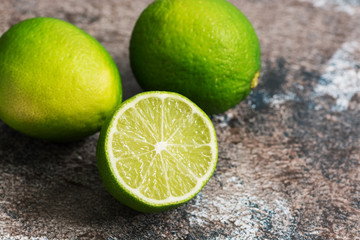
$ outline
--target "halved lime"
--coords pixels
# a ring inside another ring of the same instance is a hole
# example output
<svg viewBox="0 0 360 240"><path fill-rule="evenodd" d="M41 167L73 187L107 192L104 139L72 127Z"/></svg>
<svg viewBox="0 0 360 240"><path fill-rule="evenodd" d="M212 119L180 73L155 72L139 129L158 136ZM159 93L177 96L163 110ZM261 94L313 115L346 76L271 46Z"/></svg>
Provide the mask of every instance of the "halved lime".
<svg viewBox="0 0 360 240"><path fill-rule="evenodd" d="M147 212L155 212L170 209L180 205L193 198L203 187L211 176L215 169L218 155L216 135L213 124L206 114L195 104L183 96L175 93L154 91L139 94L126 101L117 109L112 117L102 129L97 146L97 161L101 177L107 190L122 203L138 211Z"/></svg>

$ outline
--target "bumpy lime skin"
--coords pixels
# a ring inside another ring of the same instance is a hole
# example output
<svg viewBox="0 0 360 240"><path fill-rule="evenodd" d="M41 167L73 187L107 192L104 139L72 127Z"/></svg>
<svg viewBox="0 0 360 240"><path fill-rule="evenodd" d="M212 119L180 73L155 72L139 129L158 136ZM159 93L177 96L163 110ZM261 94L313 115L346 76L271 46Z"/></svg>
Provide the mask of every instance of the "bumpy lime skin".
<svg viewBox="0 0 360 240"><path fill-rule="evenodd" d="M94 38L82 30L67 22L58 19L41 17L25 20L11 27L0 39L0 119L12 128L30 136L52 141L74 141L94 133L100 129L105 120L113 111L116 106L121 103L122 93L121 79L115 63L103 46Z"/></svg>
<svg viewBox="0 0 360 240"><path fill-rule="evenodd" d="M108 118L106 122L101 129L100 134L97 145L96 152L96 156L98 169L104 185L108 192L121 203L139 212L149 213L153 213L165 211L173 209L182 205L186 203L196 196L206 184L210 178L205 181L199 191L189 198L182 201L175 202L171 204L165 205L153 205L143 201L139 197L132 193L125 190L125 187L120 184L116 178L115 174L111 166L110 158L108 154L107 145L108 136L110 131L111 126L118 112L129 103L134 99L142 95L153 94L161 94L163 93L176 95L181 97L190 101L190 100L185 97L173 92L150 91L138 94L128 99L118 106L113 115ZM218 150L217 139L214 126L211 124L216 144L215 155L216 162L211 170L210 176L212 176L215 170L218 157ZM203 116L207 117L208 121L211 121L206 114L199 107L199 111L203 113Z"/></svg>
<svg viewBox="0 0 360 240"><path fill-rule="evenodd" d="M196 103L209 114L220 113L234 106L248 96L251 91L251 82L261 68L260 47L256 33L248 20L235 6L224 0L156 0L143 11L136 24L132 34L130 45L130 59L133 72L141 87L147 90L162 90L178 92L189 98Z"/></svg>

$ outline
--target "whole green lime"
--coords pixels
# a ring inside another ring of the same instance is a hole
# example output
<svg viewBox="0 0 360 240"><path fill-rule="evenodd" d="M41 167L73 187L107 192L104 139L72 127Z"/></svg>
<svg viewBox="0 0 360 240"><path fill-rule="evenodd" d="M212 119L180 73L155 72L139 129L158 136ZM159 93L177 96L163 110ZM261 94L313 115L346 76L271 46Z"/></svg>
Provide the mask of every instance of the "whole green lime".
<svg viewBox="0 0 360 240"><path fill-rule="evenodd" d="M234 106L245 98L257 84L259 74L261 66L259 41L253 28L248 20L235 6L224 0L156 0L144 10L137 22L133 31L130 44L130 57L132 70L141 87L147 90L164 90L178 92L190 98L209 114L222 112Z"/></svg>
<svg viewBox="0 0 360 240"><path fill-rule="evenodd" d="M51 18L33 18L21 22L11 27L0 39L0 119L13 128L25 134L38 138L57 141L67 141L76 140L94 133L99 130L107 117L112 113L114 108L121 102L122 94L121 80L116 65L104 47L94 38L82 30L64 21Z"/></svg>

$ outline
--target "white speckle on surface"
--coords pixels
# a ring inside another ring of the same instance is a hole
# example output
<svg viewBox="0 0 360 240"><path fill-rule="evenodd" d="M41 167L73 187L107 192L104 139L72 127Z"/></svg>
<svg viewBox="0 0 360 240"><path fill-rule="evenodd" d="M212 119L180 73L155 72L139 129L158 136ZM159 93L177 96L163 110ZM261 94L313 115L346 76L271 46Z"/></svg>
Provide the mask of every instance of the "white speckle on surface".
<svg viewBox="0 0 360 240"><path fill-rule="evenodd" d="M337 112L346 111L352 98L356 93L360 93L360 43L357 41L350 41L344 43L333 55L327 63L325 68L316 86L314 86L313 91L309 96L309 100L316 100L316 98L328 95L334 98L336 102L331 108L332 111ZM277 108L282 104L288 101L302 101L295 93L291 92L282 93L280 94L270 95L265 92L262 96L263 104ZM319 110L323 108L323 105L315 103L314 108L315 110ZM297 85L296 88L301 91L304 89L302 85ZM251 108L257 108L256 104L250 101Z"/></svg>
<svg viewBox="0 0 360 240"><path fill-rule="evenodd" d="M351 15L356 14L355 7L360 7L360 0L301 0L299 1L307 2L311 2L315 7L326 8L334 7L335 10L341 12L345 12Z"/></svg>
<svg viewBox="0 0 360 240"><path fill-rule="evenodd" d="M234 118L234 114L231 112L227 112L227 113L220 115L214 115L215 120L219 121L219 125L220 127L224 127L228 126L229 121Z"/></svg>
<svg viewBox="0 0 360 240"><path fill-rule="evenodd" d="M260 104L269 105L272 107L278 108L282 104L288 101L299 101L299 100L295 93L291 92L282 93L271 95L270 95L265 92L263 92L262 95L262 103ZM255 108L259 107L256 102L257 101L253 101L249 100L249 104L252 109L257 109Z"/></svg>
<svg viewBox="0 0 360 240"><path fill-rule="evenodd" d="M355 93L360 92L360 61L356 61L355 54L360 53L360 46L359 42L353 41L344 43L340 49L336 51L332 58L330 59L324 72L323 73L319 82L314 88L314 97L320 96L329 95L336 99L336 105L332 107L332 111L342 111L347 110L349 103L351 99Z"/></svg>
<svg viewBox="0 0 360 240"><path fill-rule="evenodd" d="M260 228L279 233L283 232L284 233L288 232L291 215L287 201L277 196L275 202L269 203L255 195L253 196L246 191L241 179L237 177L230 177L225 183L223 187L224 192L219 192L216 197L212 198L210 202L208 197L201 198L197 197L195 202L189 215L189 222L192 227L199 226L203 226L211 222L217 222L221 223L225 226L234 226L231 233L226 237L240 239L254 239L256 238Z"/></svg>
<svg viewBox="0 0 360 240"><path fill-rule="evenodd" d="M0 236L0 240L48 240L48 238L44 237L32 237L16 236L11 236L10 234L7 234Z"/></svg>
<svg viewBox="0 0 360 240"><path fill-rule="evenodd" d="M287 101L295 101L296 99L296 95L294 93L290 92L286 94L276 94L272 96L273 97L267 99L265 98L266 102L267 100L269 104L274 107L279 106L281 104L282 104Z"/></svg>

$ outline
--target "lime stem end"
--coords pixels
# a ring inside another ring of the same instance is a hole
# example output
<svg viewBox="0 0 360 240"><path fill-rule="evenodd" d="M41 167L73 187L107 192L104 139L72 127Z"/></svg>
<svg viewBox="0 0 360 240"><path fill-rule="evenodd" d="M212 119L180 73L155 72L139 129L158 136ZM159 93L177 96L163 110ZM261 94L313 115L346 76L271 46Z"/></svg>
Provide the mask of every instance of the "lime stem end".
<svg viewBox="0 0 360 240"><path fill-rule="evenodd" d="M258 84L258 80L260 73L260 71L257 71L254 76L251 82L251 89L254 89Z"/></svg>

